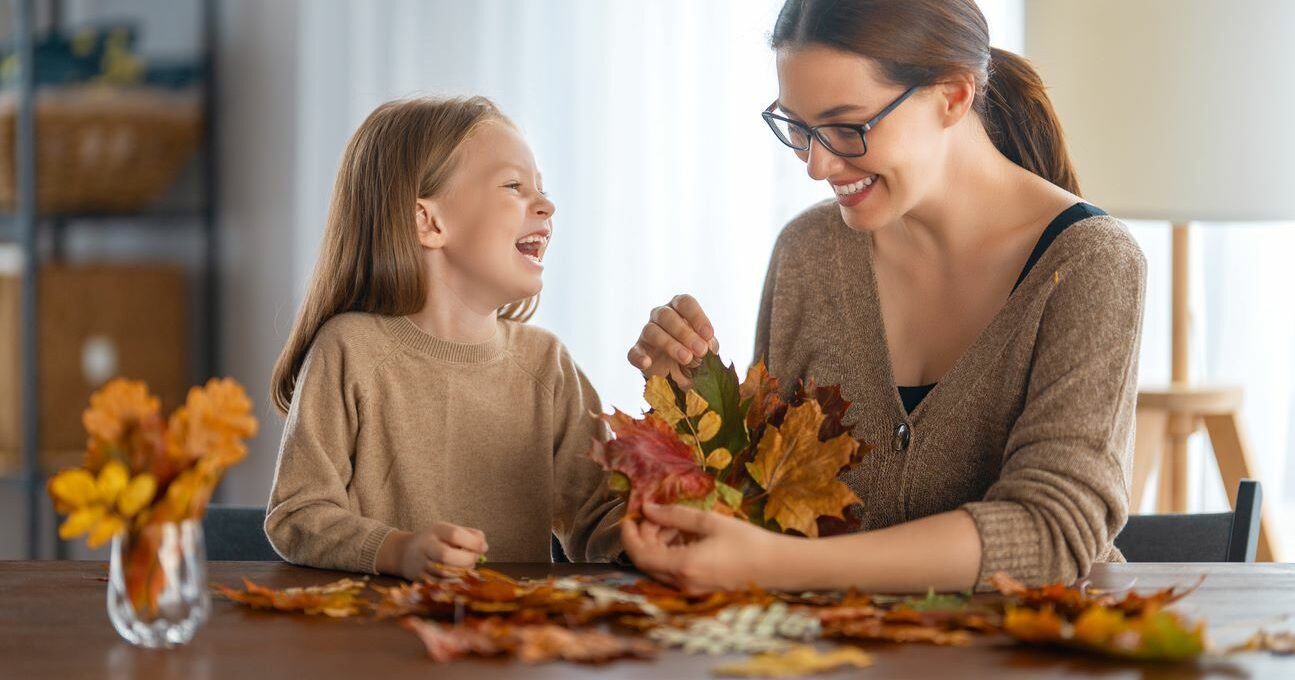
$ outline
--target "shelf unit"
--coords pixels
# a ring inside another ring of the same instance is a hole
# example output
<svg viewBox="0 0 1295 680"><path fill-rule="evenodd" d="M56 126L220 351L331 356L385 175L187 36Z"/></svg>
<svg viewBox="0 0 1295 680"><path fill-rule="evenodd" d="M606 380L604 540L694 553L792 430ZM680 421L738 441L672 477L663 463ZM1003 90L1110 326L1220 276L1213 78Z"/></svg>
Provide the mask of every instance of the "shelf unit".
<svg viewBox="0 0 1295 680"><path fill-rule="evenodd" d="M26 550L29 560L42 558L41 538L45 500L45 481L50 471L42 468L41 457L39 398L39 348L40 272L43 263L63 257L65 232L74 226L91 225L96 229L114 229L120 226L198 229L203 249L198 295L191 298L191 309L197 316L198 337L195 383L203 381L219 372L219 247L216 210L218 193L216 118L216 63L215 56L217 21L215 0L194 0L199 11L201 48L197 51L201 73L203 132L195 162L199 165L199 198L192 207L174 208L163 207L138 213L40 214L36 210L37 148L35 57L38 0L11 0L15 18L13 42L17 58L16 209L11 213L0 213L0 244L17 244L21 263L19 316L21 364L20 395L22 432L19 467L15 474L0 475L0 486L20 485L27 509ZM62 0L46 0L54 30L62 23ZM65 557L66 544L54 536L55 557ZM42 252L42 238L47 232L52 246L49 253Z"/></svg>

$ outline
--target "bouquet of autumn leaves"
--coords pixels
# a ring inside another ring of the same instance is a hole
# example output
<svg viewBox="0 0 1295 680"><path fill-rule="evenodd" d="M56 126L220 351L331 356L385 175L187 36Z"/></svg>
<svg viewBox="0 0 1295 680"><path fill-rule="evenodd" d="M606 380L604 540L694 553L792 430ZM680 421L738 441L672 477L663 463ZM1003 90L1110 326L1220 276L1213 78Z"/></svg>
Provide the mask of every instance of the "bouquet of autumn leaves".
<svg viewBox="0 0 1295 680"><path fill-rule="evenodd" d="M244 441L256 434L258 423L251 414L252 404L240 384L230 379L213 379L203 387L190 389L185 403L164 420L158 400L141 381L114 379L93 395L81 419L89 437L83 467L62 470L47 483L56 511L68 517L58 530L61 538L68 541L88 534L87 545L95 549L123 532L127 541L125 571L127 592L138 613L156 611L156 597L164 585L164 574L157 561L163 525L201 518L225 470L243 460L248 453Z"/></svg>
<svg viewBox="0 0 1295 680"><path fill-rule="evenodd" d="M609 442L595 442L588 456L612 473L612 489L628 495L627 518L639 518L644 502L687 505L742 518L768 529L811 536L841 532L851 525L845 510L861 501L837 476L858 463L872 447L855 440L843 420L850 403L841 397L839 386L819 387L802 385L789 402L781 398L777 379L770 375L762 361L752 366L741 384L733 365L725 366L714 353L708 353L694 373L692 388L683 391L672 378L653 376L646 383L645 398L652 410L638 419L619 411L601 416L615 435Z"/></svg>

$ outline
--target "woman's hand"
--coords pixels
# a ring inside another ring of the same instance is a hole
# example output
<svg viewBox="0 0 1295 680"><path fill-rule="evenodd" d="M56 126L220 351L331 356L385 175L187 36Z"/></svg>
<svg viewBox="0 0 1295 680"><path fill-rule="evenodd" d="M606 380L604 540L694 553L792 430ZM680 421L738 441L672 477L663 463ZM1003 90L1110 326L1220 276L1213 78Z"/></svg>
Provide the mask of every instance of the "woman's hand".
<svg viewBox="0 0 1295 680"><path fill-rule="evenodd" d="M769 563L780 542L794 539L776 534L739 519L676 505L644 504L645 519L637 522L629 520L622 521L622 543L637 568L655 578L691 594L744 588L751 584L766 586L769 578Z"/></svg>
<svg viewBox="0 0 1295 680"><path fill-rule="evenodd" d="M414 581L441 576L437 565L466 568L475 566L488 549L484 533L477 529L464 527L444 522L438 522L425 529L415 532L396 531L390 534L379 549L378 562L378 571L399 576Z"/></svg>
<svg viewBox="0 0 1295 680"><path fill-rule="evenodd" d="M686 388L691 385L691 374L707 351L719 352L719 344L715 337L713 326L696 299L689 295L683 294L675 297L666 305L654 308L636 343L628 352L628 361L643 373L645 378L654 375L669 375L682 387Z"/></svg>

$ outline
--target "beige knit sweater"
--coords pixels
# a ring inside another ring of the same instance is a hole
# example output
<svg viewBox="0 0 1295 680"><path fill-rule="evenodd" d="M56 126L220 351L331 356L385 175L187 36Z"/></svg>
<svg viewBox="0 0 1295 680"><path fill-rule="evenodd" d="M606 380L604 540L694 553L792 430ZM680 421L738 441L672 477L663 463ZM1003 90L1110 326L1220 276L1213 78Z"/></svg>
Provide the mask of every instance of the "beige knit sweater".
<svg viewBox="0 0 1295 680"><path fill-rule="evenodd" d="M1094 561L1124 561L1112 541L1127 519L1138 354L1146 261L1123 224L1107 216L1090 217L1072 225L1055 240L995 318L911 415L905 412L892 376L872 265L871 236L848 228L832 201L812 207L789 224L776 243L766 280L757 329L756 354L767 358L771 372L787 386L812 377L820 384L841 383L858 425L854 434L878 447L843 478L864 502L861 519L865 531L959 508L970 512L982 541L981 580L1000 570L1029 583L1071 581L1086 574Z"/></svg>
<svg viewBox="0 0 1295 680"><path fill-rule="evenodd" d="M609 491L603 471L585 456L595 437L605 437L603 426L590 414L602 412L598 397L561 343L549 331L501 320L491 341L473 345L452 343L426 334L407 319L349 312L331 319L318 331L299 376L285 427L265 527L272 545L288 562L374 574L377 549L393 529L417 531L438 520L483 530L489 544L488 559L504 562L549 562L551 533L556 533L573 561L608 561L620 554L618 523L622 507Z"/></svg>

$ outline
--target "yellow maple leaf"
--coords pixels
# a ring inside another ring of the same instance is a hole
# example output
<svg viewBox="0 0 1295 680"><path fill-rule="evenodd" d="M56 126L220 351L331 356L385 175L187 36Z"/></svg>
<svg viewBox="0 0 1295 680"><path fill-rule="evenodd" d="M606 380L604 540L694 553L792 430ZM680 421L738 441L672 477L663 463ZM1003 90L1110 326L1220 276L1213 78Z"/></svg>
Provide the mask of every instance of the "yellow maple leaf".
<svg viewBox="0 0 1295 680"><path fill-rule="evenodd" d="M860 668L870 666L873 662L872 657L856 647L844 646L823 652L810 645L796 645L784 651L768 652L757 655L744 662L716 667L715 674L727 676L788 678L819 674L847 667Z"/></svg>
<svg viewBox="0 0 1295 680"><path fill-rule="evenodd" d="M809 537L818 536L817 519L821 516L841 518L845 507L862 502L838 477L840 470L852 462L860 444L846 432L823 443L818 435L825 416L817 402L811 400L789 409L781 427L769 426L759 443L754 461L748 464L748 470L755 481L769 493L763 514L766 521L776 521L783 530L795 530Z"/></svg>

